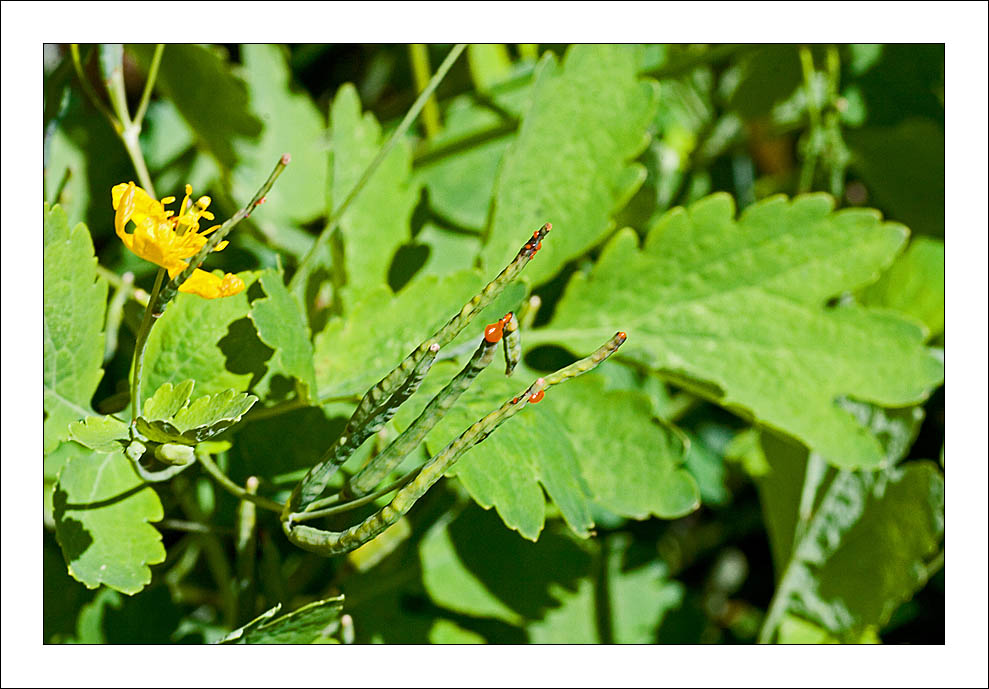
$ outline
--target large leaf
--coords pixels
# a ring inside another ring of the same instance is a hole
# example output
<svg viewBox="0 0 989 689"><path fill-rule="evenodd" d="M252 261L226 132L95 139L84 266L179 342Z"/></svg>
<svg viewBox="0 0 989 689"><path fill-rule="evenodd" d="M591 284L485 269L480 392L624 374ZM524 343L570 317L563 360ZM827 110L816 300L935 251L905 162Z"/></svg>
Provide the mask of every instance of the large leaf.
<svg viewBox="0 0 989 689"><path fill-rule="evenodd" d="M386 286L380 286L363 295L346 317L332 320L315 339L315 370L320 397L344 395L360 395L400 362L416 346L432 333L460 308L483 284L479 272L464 270L442 279L432 276L425 276L414 280L396 295Z"/></svg>
<svg viewBox="0 0 989 689"><path fill-rule="evenodd" d="M388 271L396 250L410 239L409 221L418 196L416 187L410 183L411 151L408 142L400 141L382 163L340 220L339 225L344 241L344 265L347 283L358 292L388 284ZM338 209L351 192L382 144L381 128L372 112L361 114L361 104L355 86L346 83L338 92L331 108L331 132L332 167L330 199L333 212Z"/></svg>
<svg viewBox="0 0 989 689"><path fill-rule="evenodd" d="M846 467L876 467L883 457L879 442L836 403L844 395L890 407L922 402L943 378L943 361L924 347L922 330L891 315L854 307L827 307L828 299L873 281L903 244L907 231L902 226L883 222L875 211L853 209L833 213L831 197L810 194L790 201L778 196L751 206L736 221L731 197L718 193L684 209L676 208L659 219L640 249L635 233L627 229L610 241L590 275L576 274L561 299L549 329L531 334L529 341L558 341L577 351L589 350L621 328L630 335L621 356L633 358L728 407L748 412L765 424L795 436L836 465Z"/></svg>
<svg viewBox="0 0 989 689"><path fill-rule="evenodd" d="M275 617L281 608L280 604L267 611L251 622L226 636L218 643L227 644L307 644L324 642L332 638L339 631L339 620L343 605L343 595L313 602L281 616Z"/></svg>
<svg viewBox="0 0 989 689"><path fill-rule="evenodd" d="M287 152L292 155L292 162L283 173L262 211L251 218L267 233L277 233L280 224L310 222L325 211L325 195L327 172L326 130L323 117L307 94L292 89L290 73L282 47L268 44L246 44L241 46L240 53L244 66L243 77L248 89L250 109L262 122L264 127L260 136L235 146L239 161L232 174L231 188L234 198L245 201L251 197L282 154Z"/></svg>
<svg viewBox="0 0 989 689"><path fill-rule="evenodd" d="M613 227L611 215L627 202L645 179L645 170L638 164L628 164L648 145L647 131L659 103L656 83L636 77L641 51L637 46L579 45L569 48L561 67L550 54L539 65L531 93L532 105L524 114L520 131L504 157L496 188L494 213L482 256L485 267L498 266L514 254L520 232L531 231L548 221L558 229L527 274L537 283L555 274L562 265L600 242Z"/></svg>
<svg viewBox="0 0 989 689"><path fill-rule="evenodd" d="M225 169L233 169L237 162L236 148L239 140L256 138L262 131L262 123L251 113L247 88L244 82L233 74L217 49L199 45L178 43L169 45L164 49L156 86L174 104L200 140ZM151 44L128 45L128 50L145 66L149 65L155 47Z"/></svg>
<svg viewBox="0 0 989 689"><path fill-rule="evenodd" d="M89 588L95 588L102 584L131 595L138 592L152 580L149 565L164 562L165 553L160 534L150 523L163 519L163 509L156 492L142 481L121 450L110 453L91 452L70 457L60 472L55 488L54 503L56 534L71 575Z"/></svg>
<svg viewBox="0 0 989 689"><path fill-rule="evenodd" d="M944 332L945 310L945 257L943 241L927 237L915 237L905 252L899 256L891 268L875 283L864 290L862 297L864 303L869 306L889 308L916 318L927 327L929 337L935 337Z"/></svg>
<svg viewBox="0 0 989 689"><path fill-rule="evenodd" d="M247 317L250 309L246 290L236 295L210 300L191 294L179 293L152 329L145 353L143 390L156 390L166 383L178 384L189 379L195 380L198 391L204 394L213 394L227 389L246 390L252 380L252 373L227 360L235 361L249 349L257 338L253 327ZM241 277L249 288L256 278L256 273L240 273Z"/></svg>
<svg viewBox="0 0 989 689"><path fill-rule="evenodd" d="M272 388L277 385L276 376L295 379L299 397L307 402L315 392L315 373L313 361L313 351L308 324L297 302L288 291L279 272L269 270L262 273L258 281L267 296L254 300L249 316L257 329L259 339L275 351L268 362L266 376L255 386L261 396L266 397L273 392Z"/></svg>
<svg viewBox="0 0 989 689"><path fill-rule="evenodd" d="M44 366L44 449L46 453L54 450L60 440L68 438L68 423L92 415L91 399L101 379L104 348L103 322L108 288L104 279L97 277L97 263L88 230L81 223L70 229L65 212L59 206L49 209L46 203L44 211Z"/></svg>

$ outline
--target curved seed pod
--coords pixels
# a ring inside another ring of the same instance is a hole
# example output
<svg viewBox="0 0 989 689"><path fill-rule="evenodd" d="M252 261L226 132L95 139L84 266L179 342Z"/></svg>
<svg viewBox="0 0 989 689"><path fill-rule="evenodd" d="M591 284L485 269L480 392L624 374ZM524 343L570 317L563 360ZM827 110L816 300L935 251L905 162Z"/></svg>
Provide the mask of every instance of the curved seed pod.
<svg viewBox="0 0 989 689"><path fill-rule="evenodd" d="M296 511L300 506L304 507L316 499L323 493L330 478L364 441L379 430L393 417L397 410L418 388L439 352L439 345L434 342L425 347L424 357L413 363L409 358L393 373L400 372L405 377L400 384L392 387L387 394L380 384L367 392L345 428L343 435L325 452L319 461L296 487L286 505L286 514Z"/></svg>
<svg viewBox="0 0 989 689"><path fill-rule="evenodd" d="M358 497L368 494L386 477L389 472L396 468L413 449L418 446L428 433L448 411L481 371L489 365L493 359L497 343L483 339L468 363L440 392L436 394L417 418L385 450L375 457L348 482L343 491L344 498Z"/></svg>

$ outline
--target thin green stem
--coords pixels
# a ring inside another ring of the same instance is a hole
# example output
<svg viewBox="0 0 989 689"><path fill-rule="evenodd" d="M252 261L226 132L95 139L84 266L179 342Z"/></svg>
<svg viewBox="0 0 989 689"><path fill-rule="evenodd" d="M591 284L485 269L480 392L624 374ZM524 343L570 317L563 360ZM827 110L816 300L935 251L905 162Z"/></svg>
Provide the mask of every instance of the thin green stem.
<svg viewBox="0 0 989 689"><path fill-rule="evenodd" d="M236 575L237 623L253 618L256 585L255 576L257 549L257 520L255 503L243 499L237 508L236 564ZM255 495L259 484L258 477L250 476L246 482L246 492Z"/></svg>
<svg viewBox="0 0 989 689"><path fill-rule="evenodd" d="M312 503L306 511L290 515L290 519L295 522L300 522L343 513L366 505L394 491L402 488L414 479L420 471L420 467L415 467L400 478L378 490L362 497L337 504L332 504L333 498ZM331 506L322 507L320 503Z"/></svg>
<svg viewBox="0 0 989 689"><path fill-rule="evenodd" d="M101 265L97 265L97 274L104 279L112 286L118 290L128 285L130 287L127 294L129 298L132 298L143 306L147 306L149 302L149 294L144 290L138 287L134 287L132 281L128 283L125 278L108 269Z"/></svg>
<svg viewBox="0 0 989 689"><path fill-rule="evenodd" d="M430 70L428 48L427 44L410 44L408 48L416 90L421 93L428 86L430 79ZM434 96L430 96L425 105L422 112L424 129L427 139L433 139L440 131L440 118L438 106Z"/></svg>
<svg viewBox="0 0 989 689"><path fill-rule="evenodd" d="M93 106L104 115L118 134L122 129L122 125L114 116L98 96L89 81L85 76L82 66L78 44L70 44L70 52L74 69L82 90Z"/></svg>
<svg viewBox="0 0 989 689"><path fill-rule="evenodd" d="M162 314L169 301L175 296L183 283L201 266L205 259L243 219L249 217L254 210L265 201L266 196L279 176L291 161L291 154L285 153L280 158L266 181L248 203L212 233L209 239L203 246L196 255L191 258L186 268L172 278L155 298L151 300L152 306L157 313Z"/></svg>
<svg viewBox="0 0 989 689"><path fill-rule="evenodd" d="M329 240L333 231L341 218L366 185L374 173L395 146L405 135L457 59L466 48L466 44L457 44L450 52L388 140L368 166L349 194L337 209L333 211L324 229L305 255L299 265L289 284L289 290L295 292L305 285L314 267L314 263Z"/></svg>
<svg viewBox="0 0 989 689"><path fill-rule="evenodd" d="M820 141L821 133L820 113L813 86L815 75L815 70L812 53L807 46L801 46L799 53L803 77L803 85L809 122L809 127L804 146L804 159L801 169L798 191L803 194L811 189L818 156L820 151Z"/></svg>
<svg viewBox="0 0 989 689"><path fill-rule="evenodd" d="M126 303L133 291L133 273L127 272L121 279L121 284L115 287L115 290L107 308L104 332L105 332L104 365L112 359L117 349L119 331L123 317L123 310Z"/></svg>
<svg viewBox="0 0 989 689"><path fill-rule="evenodd" d="M196 456L203 469L226 490L237 498L251 502L264 509L278 513L282 512L284 505L252 493L238 485L225 475L208 454L202 451L197 451Z"/></svg>
<svg viewBox="0 0 989 689"><path fill-rule="evenodd" d="M153 311L152 306L155 302L161 290L164 276L166 272L164 268L159 268L144 316L136 337L132 370L131 393L131 407L132 411L130 424L132 435L135 427L137 418L141 412L141 404L140 397L144 352L151 329L154 323L161 314Z"/></svg>
<svg viewBox="0 0 989 689"><path fill-rule="evenodd" d="M142 95L136 112L133 119L133 124L140 128L147 110L162 58L165 44L157 44L152 59Z"/></svg>

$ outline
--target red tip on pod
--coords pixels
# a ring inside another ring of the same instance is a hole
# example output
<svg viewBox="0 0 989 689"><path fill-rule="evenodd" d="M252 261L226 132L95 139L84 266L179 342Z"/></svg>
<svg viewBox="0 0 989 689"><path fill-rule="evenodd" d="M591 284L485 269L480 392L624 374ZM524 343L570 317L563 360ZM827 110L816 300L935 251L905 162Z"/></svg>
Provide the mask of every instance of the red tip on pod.
<svg viewBox="0 0 989 689"><path fill-rule="evenodd" d="M544 398L545 394L545 390L540 390L532 395L529 402L533 404L540 402Z"/></svg>
<svg viewBox="0 0 989 689"><path fill-rule="evenodd" d="M504 318L495 323L487 325L484 332L484 339L489 343L495 344L502 339L504 324Z"/></svg>
<svg viewBox="0 0 989 689"><path fill-rule="evenodd" d="M627 338L627 334L623 331L621 331L617 333L618 340L619 338L620 343L623 343Z"/></svg>

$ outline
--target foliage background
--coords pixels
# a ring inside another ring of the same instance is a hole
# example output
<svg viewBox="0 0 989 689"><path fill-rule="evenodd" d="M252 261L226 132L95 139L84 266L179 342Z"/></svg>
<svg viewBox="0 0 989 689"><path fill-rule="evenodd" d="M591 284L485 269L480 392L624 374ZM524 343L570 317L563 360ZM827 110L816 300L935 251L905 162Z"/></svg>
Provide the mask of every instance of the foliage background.
<svg viewBox="0 0 989 689"><path fill-rule="evenodd" d="M837 299L894 309L926 323L928 344L943 347L944 125L944 46L889 45L812 47L809 72L797 46L649 46L575 58L557 80L534 81L535 57L546 50L563 58L567 46L479 46L458 63L440 88L437 131L420 122L415 139L397 148L339 229L347 251L347 289L373 304L430 275L436 275L409 303L429 302L443 314L457 307L450 275L479 259L488 272L495 271L539 203L565 214L545 219L586 228L587 237L569 253L560 234L558 254L542 253L529 278L544 303L535 326L551 326L567 282L604 266L603 239L626 225L644 235L668 209L724 190L741 210L777 192L831 191L840 206L874 207L912 229L910 246L881 280ZM545 531L533 546L471 501L487 489L476 474L440 484L412 514L410 534L381 558L324 560L293 550L274 524L262 524L253 615L280 601L289 609L343 590L359 641L552 642L569 641L752 642L774 595L774 563L786 549L774 534L802 481L777 469L772 485L758 464L807 463L804 450L778 435L753 441L748 414L725 411L691 380L672 382L617 363L574 392L592 410L611 394L633 394L675 433L651 437L692 439L684 466L696 483L701 506L680 519L628 519L628 514L667 516L662 506L636 504L635 483L620 482L592 506L597 538L579 541L550 502ZM236 271L294 266L383 139L417 95L407 46L228 46L169 46L141 143L160 194L177 192L186 181L215 197L221 219L247 198L280 152L290 150L295 160L270 201L212 266ZM108 589L89 591L66 575L64 561L50 529L45 532L45 641L212 641L228 626L212 560L234 558L230 535L217 538L218 556L201 536L163 528L168 557L144 592L128 598ZM45 199L63 205L69 225L86 222L100 265L149 289L153 272L114 238L108 189L134 174L121 144L76 88L60 48L46 52ZM307 466L339 425L343 410L328 405L251 423L241 430L227 467L235 479L279 473L267 460L289 435L296 443L276 469L284 473ZM944 573L935 567L917 594L892 584L894 608L870 616L883 622L862 635L888 642L944 642ZM944 457L944 394L941 386L906 423L886 419L906 465ZM870 553L878 536L865 533L825 583L862 593L861 607L883 603L864 581L897 579L896 554ZM226 377L273 389L281 382L252 366L248 347L265 347L223 321L216 339ZM118 335L93 399L96 410L125 387L139 308L124 305ZM316 381L338 381L351 364L319 363L320 337L363 351L368 331L340 335L326 308L308 313L317 352ZM231 529L235 503L195 477L185 490L217 529ZM130 98L138 99L151 46L127 46L125 64ZM573 359L554 341L527 349L526 366L547 371ZM572 151L553 143L571 141L560 126L576 93L596 102L574 105L572 126L587 131L588 147ZM923 508L905 487L902 509L889 516L877 505L866 520L895 524ZM375 340L403 326L409 311L401 303L376 324ZM820 640L828 635L796 618L786 622L790 640ZM529 510L514 517L498 512L530 538L540 531ZM548 441L537 427L521 454L540 452ZM316 286L307 303L331 305L336 293ZM433 67L450 46L428 47ZM568 321L588 322L594 315L573 311ZM635 74L656 80L649 94ZM45 475L57 471L50 452ZM179 507L165 494L166 512ZM375 241L361 241L369 226Z"/></svg>

